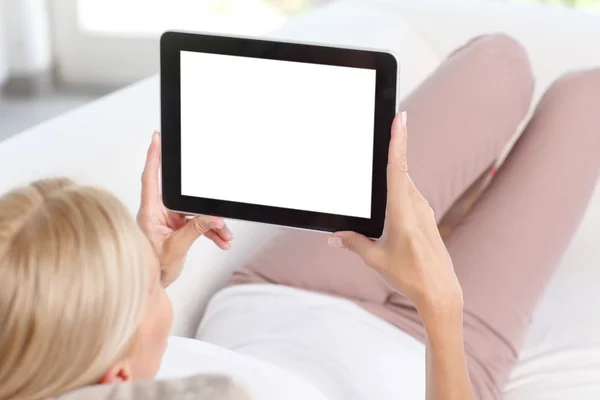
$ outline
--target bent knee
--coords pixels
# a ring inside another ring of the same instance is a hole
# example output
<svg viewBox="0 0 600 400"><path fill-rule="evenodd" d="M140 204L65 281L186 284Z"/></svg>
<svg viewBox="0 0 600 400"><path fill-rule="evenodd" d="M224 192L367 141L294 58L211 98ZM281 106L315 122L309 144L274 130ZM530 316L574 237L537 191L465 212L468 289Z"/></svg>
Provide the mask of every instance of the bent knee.
<svg viewBox="0 0 600 400"><path fill-rule="evenodd" d="M587 69L569 72L561 77L551 86L547 92L547 96L559 96L564 101L572 103L577 102L579 106L593 108L597 110L600 105L600 68Z"/></svg>
<svg viewBox="0 0 600 400"><path fill-rule="evenodd" d="M474 63L476 63L480 70L496 82L500 82L505 91L516 94L517 98L522 106L524 114L528 112L533 95L535 83L534 75L529 57L523 45L518 41L509 35L501 33L497 33L480 36L467 45L467 49L471 54Z"/></svg>
<svg viewBox="0 0 600 400"><path fill-rule="evenodd" d="M578 147L578 158L588 157L594 163L589 165L590 169L594 165L600 165L598 155L600 148L600 68L595 68L567 73L561 77L548 89L536 111L537 118L542 121L550 121L565 133L571 147ZM555 130L547 129L548 135Z"/></svg>

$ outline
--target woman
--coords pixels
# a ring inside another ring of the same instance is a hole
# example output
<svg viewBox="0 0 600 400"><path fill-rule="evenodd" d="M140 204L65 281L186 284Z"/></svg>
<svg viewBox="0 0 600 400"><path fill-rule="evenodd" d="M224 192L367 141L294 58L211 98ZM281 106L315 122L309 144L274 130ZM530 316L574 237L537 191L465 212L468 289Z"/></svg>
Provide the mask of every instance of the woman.
<svg viewBox="0 0 600 400"><path fill-rule="evenodd" d="M333 398L364 399L422 398L422 353L408 353L411 338L429 346L427 392L436 393L432 382L445 376L433 367L436 360L436 333L419 306L419 298L404 285L391 288L364 267L365 262L379 272L368 242L354 235L342 234L343 243L365 260L326 245L324 235L288 230L271 240L234 273L233 286L215 296L209 307L196 337L265 360L300 374ZM543 97L520 138L483 195L445 239L464 298L464 337L468 369L475 399L499 399L517 358L535 306L577 227L595 185L600 169L600 118L596 109L600 103L600 69L569 74L556 82ZM473 182L485 183L486 171L494 170L500 156L529 112L534 83L528 59L522 46L507 36L494 35L479 37L456 51L400 106L409 115L408 163L412 180L432 208L444 232L472 202ZM409 336L388 341L385 329L361 333L363 325L340 317L345 311L328 304L297 300L287 289L264 283L274 283L347 298ZM300 315L320 322L313 327L323 335L294 327L293 320ZM462 373L461 357L452 356L447 359L451 372ZM275 332L295 346L278 346L278 352L272 351ZM449 346L456 331L443 326L444 346ZM451 287L452 279L436 271L436 283ZM338 235L333 235L329 242L339 247ZM449 389L443 389L444 399L450 398ZM402 252L393 258L402 260L407 254ZM253 290L247 283L263 284ZM235 328L244 335L227 333ZM424 293L435 294L438 290L427 289ZM430 273L431 260L423 272ZM462 381L455 375L453 385Z"/></svg>
<svg viewBox="0 0 600 400"><path fill-rule="evenodd" d="M436 223L470 199L461 195L494 163L528 111L533 84L527 59L521 47L510 38L497 34L476 39L456 52L400 106L410 115L411 134L407 161L406 113L396 118L393 126L388 167L388 204L385 234L376 242L347 231L330 235L284 230L235 273L230 286L213 297L197 337L255 358L232 359L232 363L268 363L267 383L280 389L279 398L368 399L420 398L426 390L429 399L498 399L511 370L536 303L579 222L600 171L600 116L596 111L600 89L600 70L582 72L562 78L546 93L523 134L485 193L443 242ZM160 144L156 134L148 151L138 228L121 204L106 192L60 180L43 181L11 192L0 199L0 316L0 399L42 399L88 385L150 379L157 374L170 327L171 307L163 288L179 277L189 247L202 233L226 250L234 239L221 218L200 216L190 220L166 211L160 199L158 178ZM191 371L177 370L172 363L194 353L192 341L169 345L159 376L172 377ZM248 374L250 386L259 375ZM204 360L188 358L190 365Z"/></svg>

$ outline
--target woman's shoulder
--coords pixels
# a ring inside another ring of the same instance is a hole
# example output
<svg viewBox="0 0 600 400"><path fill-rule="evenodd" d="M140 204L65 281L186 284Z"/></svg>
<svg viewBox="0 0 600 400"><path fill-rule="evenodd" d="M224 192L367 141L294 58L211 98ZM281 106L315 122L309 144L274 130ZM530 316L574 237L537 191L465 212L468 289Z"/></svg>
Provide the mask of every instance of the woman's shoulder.
<svg viewBox="0 0 600 400"><path fill-rule="evenodd" d="M216 400L254 400L245 386L240 382L228 376L213 374L203 374L185 378L167 380L145 381L108 385L98 385L86 387L49 400L78 400L82 399L91 400L179 400L183 398L208 398Z"/></svg>

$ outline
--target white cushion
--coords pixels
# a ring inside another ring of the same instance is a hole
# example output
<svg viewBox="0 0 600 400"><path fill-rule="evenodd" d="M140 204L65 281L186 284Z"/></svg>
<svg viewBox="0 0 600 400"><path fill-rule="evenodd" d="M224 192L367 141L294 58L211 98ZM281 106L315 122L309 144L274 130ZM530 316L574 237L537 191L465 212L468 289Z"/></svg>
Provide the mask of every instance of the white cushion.
<svg viewBox="0 0 600 400"><path fill-rule="evenodd" d="M594 67L600 65L600 51L596 50L600 42L600 14L557 7L542 7L535 5L516 4L510 1L475 1L389 0L368 0L402 16L433 48L440 56L446 56L456 48L475 36L488 33L505 32L518 39L525 47L531 58L536 79L534 98L536 102L552 82L568 70Z"/></svg>

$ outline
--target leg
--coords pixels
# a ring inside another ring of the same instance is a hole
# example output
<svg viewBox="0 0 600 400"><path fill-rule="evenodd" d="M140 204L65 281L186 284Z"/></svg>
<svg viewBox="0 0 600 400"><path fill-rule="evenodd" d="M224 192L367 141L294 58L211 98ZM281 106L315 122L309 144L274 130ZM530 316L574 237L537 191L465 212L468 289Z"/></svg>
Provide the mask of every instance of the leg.
<svg viewBox="0 0 600 400"><path fill-rule="evenodd" d="M515 132L517 127L528 111L533 88L530 66L523 49L513 40L501 34L478 38L457 51L403 103L402 109L407 110L410 117L411 137L409 160L415 183L433 206L438 216L442 216L465 189L492 163ZM328 247L326 234L286 230L272 240L252 257L243 268L234 273L233 283L271 282L333 294L364 302L369 307L373 304L382 305L390 294L390 289L353 254Z"/></svg>
<svg viewBox="0 0 600 400"><path fill-rule="evenodd" d="M488 189L466 218L447 239L446 243L463 289L465 302L465 338L472 379L478 399L499 398L512 368L517 362L519 350L537 302L575 231L584 212L600 172L600 116L597 107L600 102L600 69L568 75L560 80L547 92L527 128ZM423 330L416 323L416 312L401 295L396 295L389 300L398 313L397 325L424 340Z"/></svg>

